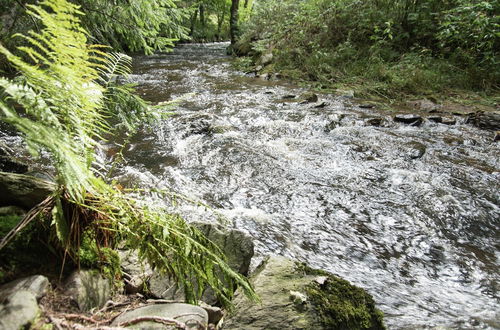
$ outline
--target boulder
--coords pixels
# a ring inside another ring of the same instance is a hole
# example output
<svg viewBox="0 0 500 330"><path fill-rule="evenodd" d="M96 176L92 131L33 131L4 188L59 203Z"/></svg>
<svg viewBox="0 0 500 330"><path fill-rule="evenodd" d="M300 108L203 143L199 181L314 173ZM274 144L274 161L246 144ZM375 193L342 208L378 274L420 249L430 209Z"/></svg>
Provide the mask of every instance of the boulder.
<svg viewBox="0 0 500 330"><path fill-rule="evenodd" d="M273 330L296 329L384 329L382 313L375 308L374 300L367 292L360 288L352 285L348 282L324 271L316 270L282 257L269 257L258 268L250 280L256 292L262 300L262 304L256 304L245 298L242 292L238 291L234 299L235 311L228 316L222 329L240 329L251 330L264 329Z"/></svg>
<svg viewBox="0 0 500 330"><path fill-rule="evenodd" d="M196 222L191 224L201 231L206 237L220 248L227 258L228 265L234 270L245 276L248 275L251 259L254 254L254 244L252 238L244 232L235 229L225 230L222 226L211 223Z"/></svg>
<svg viewBox="0 0 500 330"><path fill-rule="evenodd" d="M235 230L224 231L223 227L210 223L196 222L192 224L202 232L207 238L218 246L226 256L228 265L234 270L245 276L248 275L251 259L254 253L254 245L251 237L241 231ZM177 283L164 274L154 273L149 282L148 292L155 297L171 300L184 300L184 292L182 288L177 285ZM204 293L201 300L212 305L218 302L212 290L208 288Z"/></svg>
<svg viewBox="0 0 500 330"><path fill-rule="evenodd" d="M469 117L468 122L479 128L484 129L493 130L497 131L500 130L500 112L496 111L490 112L480 112L473 114Z"/></svg>
<svg viewBox="0 0 500 330"><path fill-rule="evenodd" d="M56 187L55 184L38 178L26 175L14 173L0 172L0 206L18 206L26 209L30 209L46 198L50 194L54 191Z"/></svg>
<svg viewBox="0 0 500 330"><path fill-rule="evenodd" d="M100 308L104 306L107 301L112 297L112 288L109 280L105 278L95 270L79 270L72 273L68 278L65 285L66 292L77 305L80 311L89 311L94 308Z"/></svg>
<svg viewBox="0 0 500 330"><path fill-rule="evenodd" d="M140 259L137 251L131 250L119 250L118 252L120 259L120 263L122 270L124 280L125 284L125 289L126 293L131 294L139 293L143 292L149 280L153 275L153 271L151 267L148 263L141 260Z"/></svg>
<svg viewBox="0 0 500 330"><path fill-rule="evenodd" d="M8 296L17 291L23 290L26 291L30 291L35 297L38 300L44 296L47 292L50 286L49 280L45 276L39 275L35 275L33 276L27 277L16 280L3 285L0 288L0 300Z"/></svg>
<svg viewBox="0 0 500 330"><path fill-rule="evenodd" d="M413 126L419 126L421 125L423 121L421 116L416 114L399 114L395 116L394 117L394 121L397 122Z"/></svg>
<svg viewBox="0 0 500 330"><path fill-rule="evenodd" d="M168 327L166 324L153 321L153 318L161 318L171 320L177 322L178 325L185 324L185 329L206 329L208 325L208 314L203 308L189 304L179 303L173 303L169 304L157 304L143 307L128 311L120 315L113 321L112 326L122 327L123 326L133 329L170 329L173 327ZM151 318L151 320L147 320L128 325L128 322L139 319L142 318ZM175 323L170 324L175 325Z"/></svg>
<svg viewBox="0 0 500 330"><path fill-rule="evenodd" d="M35 294L29 290L19 289L21 290L14 291L0 299L0 329L28 329L39 314L39 308Z"/></svg>

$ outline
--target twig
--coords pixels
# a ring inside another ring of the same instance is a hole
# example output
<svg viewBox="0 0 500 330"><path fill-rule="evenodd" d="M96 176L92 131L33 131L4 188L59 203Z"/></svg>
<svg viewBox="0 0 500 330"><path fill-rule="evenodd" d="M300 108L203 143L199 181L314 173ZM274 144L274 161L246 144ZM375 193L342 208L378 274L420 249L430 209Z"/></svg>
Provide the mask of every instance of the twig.
<svg viewBox="0 0 500 330"><path fill-rule="evenodd" d="M57 319L49 315L48 317L50 322L54 325L57 330L63 330L63 328L61 326L61 321L60 321Z"/></svg>
<svg viewBox="0 0 500 330"><path fill-rule="evenodd" d="M103 308L94 313L94 315L106 312L107 311L112 308L124 306L131 304L131 302L129 302L117 303L111 300L107 301Z"/></svg>
<svg viewBox="0 0 500 330"><path fill-rule="evenodd" d="M0 250L2 250L17 234L31 222L37 218L37 215L45 209L49 208L53 203L53 197L49 196L29 211L17 225L13 228L4 236L0 242Z"/></svg>
<svg viewBox="0 0 500 330"><path fill-rule="evenodd" d="M118 326L125 327L142 322L149 321L160 323L166 325L174 325L176 328L181 329L186 329L186 324L177 320L168 318L152 316L141 316L143 317L138 317L131 320L120 323Z"/></svg>
<svg viewBox="0 0 500 330"><path fill-rule="evenodd" d="M83 315L75 314L64 314L63 317L67 319L78 319L97 324L101 323L98 321L92 318L93 317L88 317Z"/></svg>
<svg viewBox="0 0 500 330"><path fill-rule="evenodd" d="M156 299L148 299L147 298L146 303L151 304L156 304L167 303L165 304L172 303L185 303L185 301L178 300L174 300Z"/></svg>

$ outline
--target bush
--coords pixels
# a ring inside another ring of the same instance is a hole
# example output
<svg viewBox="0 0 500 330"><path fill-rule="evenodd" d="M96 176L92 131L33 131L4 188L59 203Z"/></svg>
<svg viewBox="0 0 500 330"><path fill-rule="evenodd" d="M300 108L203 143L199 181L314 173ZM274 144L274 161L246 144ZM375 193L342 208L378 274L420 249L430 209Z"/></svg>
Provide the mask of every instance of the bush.
<svg viewBox="0 0 500 330"><path fill-rule="evenodd" d="M338 84L362 84L376 93L391 97L403 94L419 94L431 92L442 92L448 89L497 90L500 76L498 67L499 31L498 1L458 0L424 0L420 1L404 0L367 0L340 0L336 1L322 0L271 0L258 3L251 21L245 25L241 43L251 44L254 57L271 50L274 55L276 69L289 76L314 82L323 87Z"/></svg>

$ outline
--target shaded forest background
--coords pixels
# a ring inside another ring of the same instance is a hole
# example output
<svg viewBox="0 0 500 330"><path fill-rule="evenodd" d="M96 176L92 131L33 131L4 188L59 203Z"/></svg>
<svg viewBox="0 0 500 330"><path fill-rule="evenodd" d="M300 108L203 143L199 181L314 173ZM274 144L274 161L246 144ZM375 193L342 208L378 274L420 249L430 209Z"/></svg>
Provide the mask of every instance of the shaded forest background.
<svg viewBox="0 0 500 330"><path fill-rule="evenodd" d="M271 72L278 72L285 77L310 83L319 88L356 87L360 95L390 100L412 95L451 98L458 96L465 99L474 94L473 99L492 104L497 103L500 76L498 51L500 47L500 5L498 0L483 1L477 0L305 0L157 0L153 1L139 0L73 0L84 14L81 25L90 33L92 43L109 45L117 51L152 53L169 49L177 42L204 42L232 40L234 53L247 56L239 62L246 70L253 70L262 55L272 54L272 63L265 70ZM34 21L24 13L26 4L34 1L0 0L2 23L0 41L6 46L19 41L10 35L36 28Z"/></svg>

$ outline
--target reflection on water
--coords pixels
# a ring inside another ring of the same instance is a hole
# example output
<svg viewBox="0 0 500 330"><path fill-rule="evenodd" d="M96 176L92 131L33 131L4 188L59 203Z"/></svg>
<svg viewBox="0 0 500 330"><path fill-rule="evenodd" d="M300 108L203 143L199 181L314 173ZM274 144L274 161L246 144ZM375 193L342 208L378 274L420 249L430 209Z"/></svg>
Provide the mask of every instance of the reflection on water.
<svg viewBox="0 0 500 330"><path fill-rule="evenodd" d="M456 328L498 328L498 232L500 215L499 202L499 146L491 140L491 134L461 123L451 126L427 122L418 128L394 123L388 114L360 108L346 99L321 95L318 103L327 102L327 106L320 108L283 99L287 95L300 95L303 90L282 82L266 81L235 72L224 55L225 44L182 45L174 53L136 57L133 79L144 97L156 103L194 92L172 118L153 127L153 133L144 132L135 136L126 154L127 161L117 178L126 184L169 188L207 204L230 221L230 225L247 232L255 239L257 252L260 256L271 253L288 256L335 273L369 290L386 314L386 321L390 328L415 328L445 326ZM183 207L188 219L216 220L214 214L188 204Z"/></svg>

